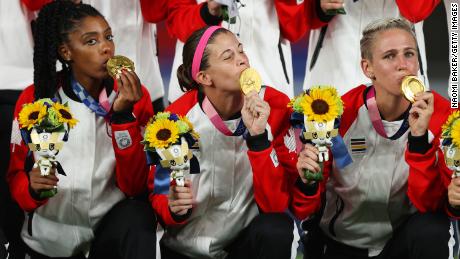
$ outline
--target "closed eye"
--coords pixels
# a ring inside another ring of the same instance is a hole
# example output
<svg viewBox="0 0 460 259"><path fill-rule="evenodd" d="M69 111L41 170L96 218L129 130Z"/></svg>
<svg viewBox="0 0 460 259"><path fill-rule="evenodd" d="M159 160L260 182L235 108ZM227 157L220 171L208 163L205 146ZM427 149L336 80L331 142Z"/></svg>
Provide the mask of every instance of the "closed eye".
<svg viewBox="0 0 460 259"><path fill-rule="evenodd" d="M233 58L234 54L233 52L227 56L224 57L224 60L231 60Z"/></svg>

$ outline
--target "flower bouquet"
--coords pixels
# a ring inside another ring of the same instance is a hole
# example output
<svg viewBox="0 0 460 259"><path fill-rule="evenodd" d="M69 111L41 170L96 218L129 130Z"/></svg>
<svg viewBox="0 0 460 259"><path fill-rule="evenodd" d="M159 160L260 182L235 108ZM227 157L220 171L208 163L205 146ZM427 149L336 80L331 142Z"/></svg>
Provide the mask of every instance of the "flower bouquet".
<svg viewBox="0 0 460 259"><path fill-rule="evenodd" d="M287 107L292 107L293 111L291 118L291 123L294 128L302 129L300 136L300 140L304 143L311 142L319 151L318 160L322 170L316 174L308 170L304 170L305 178L312 181L319 181L323 179L322 169L323 167L323 162L329 160L329 152L328 148L331 148L334 157L343 167L342 163L349 164L351 160L341 138L338 133L338 127L340 123L340 117L343 113L344 108L343 103L335 88L328 86L316 86L311 88L304 93L291 100ZM332 149L335 144L337 147Z"/></svg>
<svg viewBox="0 0 460 259"><path fill-rule="evenodd" d="M32 103L24 104L19 114L19 123L21 130L21 134L23 141L27 144L29 148L37 157L33 167L36 168L38 167L42 176L49 175L52 167L56 168L59 174L65 175L60 163L55 158L58 153L62 148L63 144L68 138L68 131L75 126L78 121L73 117L67 104L63 104L48 98L44 99L40 99ZM57 188L52 190L40 192L40 197L44 198L54 196L57 192Z"/></svg>
<svg viewBox="0 0 460 259"><path fill-rule="evenodd" d="M445 162L449 169L453 170L452 178L460 176L460 149L459 151L460 143L460 111L454 111L448 118L446 122L442 127L442 134L441 136L442 140L441 145L445 158Z"/></svg>
<svg viewBox="0 0 460 259"><path fill-rule="evenodd" d="M198 161L191 150L198 148L199 135L194 130L193 126L185 116L178 116L175 114L167 112L159 112L148 123L145 131L143 143L145 148L149 155L148 157L153 160L151 163L171 170L170 182L179 186L184 186L185 182L185 175L191 172L191 167L195 173L199 173L199 168Z"/></svg>

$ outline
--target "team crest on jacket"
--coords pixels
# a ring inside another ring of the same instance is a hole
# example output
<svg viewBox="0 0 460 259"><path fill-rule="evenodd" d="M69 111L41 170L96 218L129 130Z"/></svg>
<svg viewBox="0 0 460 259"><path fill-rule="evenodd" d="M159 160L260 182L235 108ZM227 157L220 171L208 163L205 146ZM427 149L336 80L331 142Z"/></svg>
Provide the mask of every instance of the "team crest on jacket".
<svg viewBox="0 0 460 259"><path fill-rule="evenodd" d="M296 151L296 147L295 132L293 128L291 127L288 131L284 137L284 143L286 147L289 151L289 153L294 152Z"/></svg>
<svg viewBox="0 0 460 259"><path fill-rule="evenodd" d="M352 155L358 155L366 153L367 147L366 143L366 139L363 137L352 137L350 142L350 146Z"/></svg>
<svg viewBox="0 0 460 259"><path fill-rule="evenodd" d="M122 131L115 131L115 138L118 148L122 150L127 148L132 145L132 140L128 131L129 130L126 130Z"/></svg>

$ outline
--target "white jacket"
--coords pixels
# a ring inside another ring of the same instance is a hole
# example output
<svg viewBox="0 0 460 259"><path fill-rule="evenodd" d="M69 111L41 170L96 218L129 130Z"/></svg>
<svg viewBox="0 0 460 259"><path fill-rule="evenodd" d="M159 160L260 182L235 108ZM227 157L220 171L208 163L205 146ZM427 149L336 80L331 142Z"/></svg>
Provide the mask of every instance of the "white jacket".
<svg viewBox="0 0 460 259"><path fill-rule="evenodd" d="M344 0L346 15L336 15L328 24L322 45L317 59L312 69L310 69L312 58L317 47L321 32L321 28L317 29L311 31L308 49L308 55L303 89L307 89L315 85L330 85L336 87L341 95L343 95L354 87L363 83L371 83L370 79L365 76L360 65L361 56L360 51L360 41L363 29L371 22L377 19L388 17L402 17L397 5L395 1L371 0ZM415 24L415 29L421 60L421 70L419 71L419 78L423 79L425 84L429 89L429 84L427 76L427 71L425 47L423 31L423 21ZM423 76L420 72L423 71Z"/></svg>
<svg viewBox="0 0 460 259"><path fill-rule="evenodd" d="M59 92L63 103L68 102L71 112L79 121L75 128L70 131L69 138L56 158L61 164L67 176L57 175L59 179L58 188L58 193L47 201L47 203L39 207L32 213L26 213L26 220L21 234L25 243L39 253L54 257L66 257L74 255L78 251L89 251L90 243L94 237L94 230L101 219L117 202L126 197L115 184L115 177L114 170L116 162L112 140L108 134L104 118L97 116L82 103L76 102L65 95L61 88Z"/></svg>
<svg viewBox="0 0 460 259"><path fill-rule="evenodd" d="M281 37L278 18L273 0L246 0L243 7L239 7L239 17L234 25L222 21L222 27L226 28L235 33L242 44L245 51L253 68L257 69L261 76L263 85L271 85L291 98L293 97L293 74L291 50L289 41ZM170 80L168 98L170 102L173 102L183 94L178 83L176 72L179 65L182 64L182 52L184 43L178 40L176 44L176 50ZM204 0L198 0L197 3L202 3ZM282 54L280 53L279 42L281 48Z"/></svg>
<svg viewBox="0 0 460 259"><path fill-rule="evenodd" d="M7 0L5 1L0 1L0 86L0 90L21 90L33 83L33 41L30 23L35 15L22 5L20 0Z"/></svg>

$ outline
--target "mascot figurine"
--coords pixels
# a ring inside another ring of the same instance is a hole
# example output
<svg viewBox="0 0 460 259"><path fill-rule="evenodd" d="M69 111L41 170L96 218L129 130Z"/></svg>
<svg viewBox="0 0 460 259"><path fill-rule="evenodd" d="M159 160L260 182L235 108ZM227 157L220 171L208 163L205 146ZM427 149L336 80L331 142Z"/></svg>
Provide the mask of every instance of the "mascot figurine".
<svg viewBox="0 0 460 259"><path fill-rule="evenodd" d="M449 116L447 121L442 127L442 137L441 146L444 154L446 166L453 171L452 178L460 177L460 111L455 111Z"/></svg>
<svg viewBox="0 0 460 259"><path fill-rule="evenodd" d="M162 168L170 170L170 185L184 186L186 175L190 173L199 173L199 166L197 158L192 154L192 149L198 149L198 142L199 136L194 130L192 125L185 116L181 117L167 112L159 112L151 119L146 128L143 143L148 155L149 164L153 164Z"/></svg>
<svg viewBox="0 0 460 259"><path fill-rule="evenodd" d="M63 105L55 100L47 98L40 99L32 103L25 104L19 113L19 123L21 130L21 135L23 140L28 146L33 153L35 159L34 168L39 168L42 176L50 175L52 167L56 168L59 174L65 175L63 168L56 159L57 155L62 148L68 137L69 130L75 126L78 121L73 116L68 108L67 103ZM54 196L57 192L57 187L52 190L40 192L40 198L46 198Z"/></svg>
<svg viewBox="0 0 460 259"><path fill-rule="evenodd" d="M329 161L329 149L331 149L333 155L336 163L341 168L351 163L351 159L341 137L338 133L338 128L340 124L340 117L343 113L343 103L335 88L328 86L315 86L291 100L288 106L294 110L291 116L291 124L294 128L301 129L300 139L302 143L312 143L319 151L318 160L322 169L324 161ZM323 180L323 176L322 172L314 173L308 170L304 170L305 178L310 181L319 181Z"/></svg>

